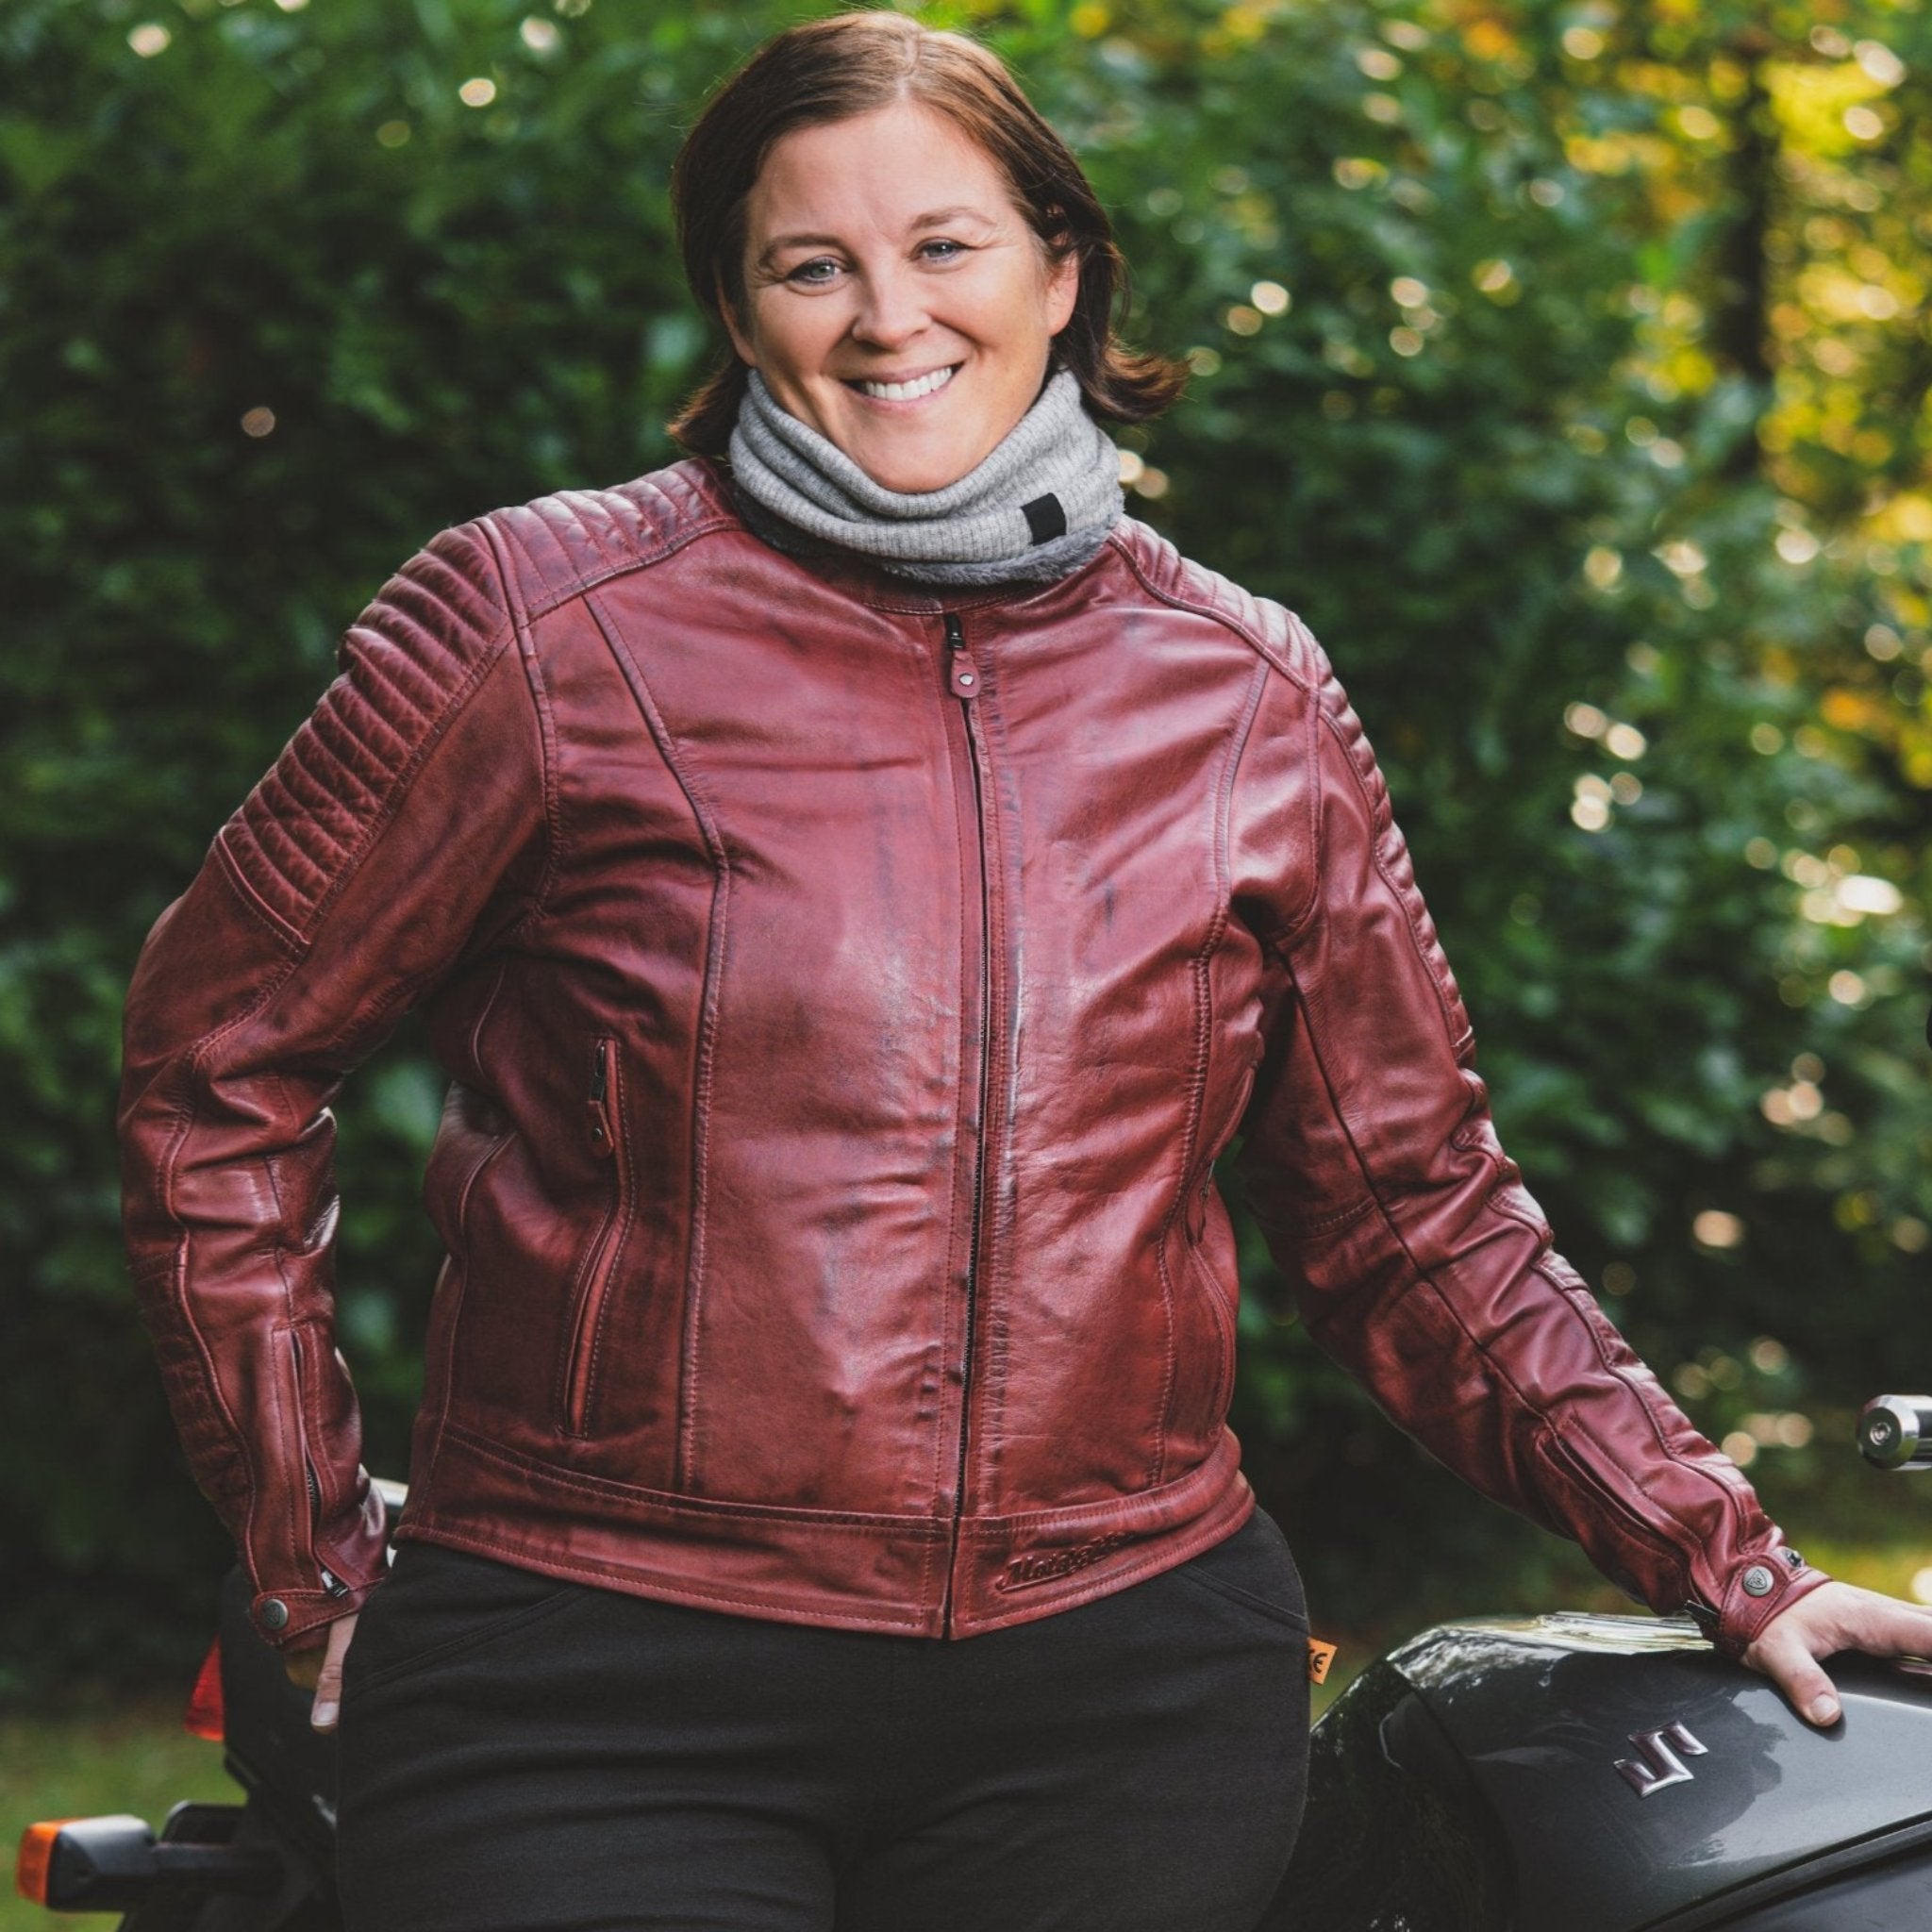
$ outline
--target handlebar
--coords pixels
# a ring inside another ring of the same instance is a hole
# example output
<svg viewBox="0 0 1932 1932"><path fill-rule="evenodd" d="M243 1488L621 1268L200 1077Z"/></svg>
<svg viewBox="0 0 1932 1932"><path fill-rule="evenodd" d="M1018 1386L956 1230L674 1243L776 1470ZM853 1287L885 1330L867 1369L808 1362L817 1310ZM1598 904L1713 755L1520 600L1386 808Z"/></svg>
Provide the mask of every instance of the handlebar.
<svg viewBox="0 0 1932 1932"><path fill-rule="evenodd" d="M1865 1460L1883 1470L1932 1468L1932 1396L1882 1394L1868 1402L1860 1412L1857 1427L1857 1443Z"/></svg>

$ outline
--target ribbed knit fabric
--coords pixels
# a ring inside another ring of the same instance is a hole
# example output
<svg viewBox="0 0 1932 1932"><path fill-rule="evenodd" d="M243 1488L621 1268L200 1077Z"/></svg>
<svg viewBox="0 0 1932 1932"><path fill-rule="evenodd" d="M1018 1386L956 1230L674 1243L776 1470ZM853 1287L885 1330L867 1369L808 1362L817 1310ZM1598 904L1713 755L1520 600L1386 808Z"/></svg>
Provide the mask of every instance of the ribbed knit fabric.
<svg viewBox="0 0 1932 1932"><path fill-rule="evenodd" d="M748 502L746 522L775 547L803 555L828 549L857 553L907 578L949 585L986 585L1068 575L1096 554L1124 509L1116 447L1086 408L1073 371L1058 366L1018 423L972 471L940 491L902 493L880 485L824 436L781 408L754 370L728 444L732 480Z"/></svg>

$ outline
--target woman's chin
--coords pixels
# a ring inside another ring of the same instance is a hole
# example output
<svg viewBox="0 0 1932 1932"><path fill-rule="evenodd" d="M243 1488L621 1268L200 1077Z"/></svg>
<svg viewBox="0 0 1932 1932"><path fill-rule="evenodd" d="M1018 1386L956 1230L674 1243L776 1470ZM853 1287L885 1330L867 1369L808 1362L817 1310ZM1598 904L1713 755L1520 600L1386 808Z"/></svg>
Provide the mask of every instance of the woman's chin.
<svg viewBox="0 0 1932 1932"><path fill-rule="evenodd" d="M894 419L863 405L834 417L826 428L829 439L878 486L901 493L926 493L945 488L972 471L990 449L974 423L917 422L908 413Z"/></svg>
<svg viewBox="0 0 1932 1932"><path fill-rule="evenodd" d="M957 445L924 449L880 449L874 440L845 452L881 488L903 493L928 493L945 488L974 468L982 453Z"/></svg>

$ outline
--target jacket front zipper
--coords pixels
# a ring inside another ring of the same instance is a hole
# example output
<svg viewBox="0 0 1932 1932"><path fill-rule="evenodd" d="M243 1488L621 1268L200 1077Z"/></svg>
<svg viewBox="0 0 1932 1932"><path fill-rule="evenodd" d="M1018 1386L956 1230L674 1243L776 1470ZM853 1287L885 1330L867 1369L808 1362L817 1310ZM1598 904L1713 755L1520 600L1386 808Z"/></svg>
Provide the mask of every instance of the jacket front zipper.
<svg viewBox="0 0 1932 1932"><path fill-rule="evenodd" d="M965 1505L970 1437L969 1414L988 1140L992 1023L991 976L991 885L987 839L983 741L976 724L974 701L982 689L979 670L970 652L959 615L949 611L943 615L949 689L958 700L972 775L975 832L979 865L981 952L978 994L978 1104L965 1297L964 1344L961 1364L958 1450L946 1585L941 1616L944 1634L952 1635L954 1590Z"/></svg>
<svg viewBox="0 0 1932 1932"><path fill-rule="evenodd" d="M588 1257L573 1319L561 1404L564 1433L580 1438L586 1431L604 1303L630 1208L630 1176L622 1143L621 1105L615 1041L607 1037L595 1042L588 1098L587 1134L593 1153L614 1164L613 1199Z"/></svg>

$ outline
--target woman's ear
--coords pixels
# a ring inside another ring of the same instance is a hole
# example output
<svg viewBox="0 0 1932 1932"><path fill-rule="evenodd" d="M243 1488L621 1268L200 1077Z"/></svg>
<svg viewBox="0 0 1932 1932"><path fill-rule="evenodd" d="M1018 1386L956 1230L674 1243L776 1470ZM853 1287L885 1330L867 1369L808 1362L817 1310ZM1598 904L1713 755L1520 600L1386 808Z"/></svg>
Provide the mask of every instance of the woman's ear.
<svg viewBox="0 0 1932 1932"><path fill-rule="evenodd" d="M1045 208L1046 232L1040 238L1045 262L1045 297L1049 334L1057 336L1070 322L1078 298L1083 256L1071 229L1063 225L1064 212L1058 204Z"/></svg>
<svg viewBox="0 0 1932 1932"><path fill-rule="evenodd" d="M1049 261L1046 290L1046 308L1049 335L1057 336L1069 325L1077 304L1082 268L1082 258L1078 248L1070 246L1064 254Z"/></svg>

